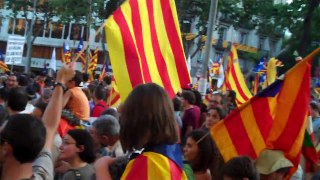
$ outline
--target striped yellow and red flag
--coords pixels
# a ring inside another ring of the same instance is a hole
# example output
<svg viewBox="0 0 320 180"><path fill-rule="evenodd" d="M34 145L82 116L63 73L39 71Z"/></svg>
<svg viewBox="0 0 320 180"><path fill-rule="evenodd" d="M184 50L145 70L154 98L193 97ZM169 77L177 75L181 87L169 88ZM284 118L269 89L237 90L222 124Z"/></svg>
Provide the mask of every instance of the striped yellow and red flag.
<svg viewBox="0 0 320 180"><path fill-rule="evenodd" d="M238 56L237 51L235 46L234 44L231 48L230 53L228 59L228 65L225 80L226 78L225 86L226 84L226 90L234 90L236 93L236 101L239 106L249 100L252 96L252 95L246 84L245 80L241 71L240 66L238 60Z"/></svg>
<svg viewBox="0 0 320 180"><path fill-rule="evenodd" d="M116 82L114 78L115 77L112 77L111 88L110 93L109 91L107 102L108 100L108 106L111 107L117 108L120 104L121 103L120 94L118 90Z"/></svg>
<svg viewBox="0 0 320 180"><path fill-rule="evenodd" d="M226 161L233 157L241 155L248 155L255 159L263 149L275 149L283 151L288 159L292 161L296 168L298 164L305 131L305 126L307 117L310 98L310 62L313 56L320 52L320 47L286 73L283 79L279 79L238 108L222 121L211 129L211 133L222 155Z"/></svg>
<svg viewBox="0 0 320 180"><path fill-rule="evenodd" d="M149 0L127 0L114 13L107 21L105 27L108 46L114 75L117 81L122 100L124 100L135 86L139 84L153 82L165 88L171 97L175 96L176 92L190 84L190 77L182 44L181 37L175 4L175 0L157 0L153 1Z"/></svg>
<svg viewBox="0 0 320 180"><path fill-rule="evenodd" d="M10 70L6 64L5 65L5 60L4 55L0 50L0 69L1 69L6 72L9 71L10 71Z"/></svg>
<svg viewBox="0 0 320 180"><path fill-rule="evenodd" d="M139 179L140 180L169 179L175 180L188 179L183 169L183 163L182 159L181 148L179 144L172 145L165 145L157 149L152 148L152 151L143 152L143 153L139 155L134 159L130 160L121 178L123 180Z"/></svg>
<svg viewBox="0 0 320 180"><path fill-rule="evenodd" d="M90 52L90 63L88 67L88 70L89 78L91 81L94 80L94 72L96 69L96 68L98 61L98 49L97 47L94 51L93 56Z"/></svg>

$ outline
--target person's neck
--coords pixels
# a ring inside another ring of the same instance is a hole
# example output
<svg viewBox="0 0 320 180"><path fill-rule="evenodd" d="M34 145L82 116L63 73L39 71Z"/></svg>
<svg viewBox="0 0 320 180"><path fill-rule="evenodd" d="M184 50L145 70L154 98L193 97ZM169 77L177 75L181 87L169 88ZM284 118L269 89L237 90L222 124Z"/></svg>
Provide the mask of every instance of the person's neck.
<svg viewBox="0 0 320 180"><path fill-rule="evenodd" d="M3 163L2 175L1 179L8 180L24 179L31 178L33 173L32 172L32 163L26 163L22 164L20 163L12 157L5 160L4 165Z"/></svg>
<svg viewBox="0 0 320 180"><path fill-rule="evenodd" d="M15 111L10 108L9 107L8 112L10 116L17 114L18 114L22 111Z"/></svg>
<svg viewBox="0 0 320 180"><path fill-rule="evenodd" d="M69 162L69 164L70 164L72 168L77 169L83 167L87 165L87 163L82 161L80 158L81 157L78 157L74 159Z"/></svg>
<svg viewBox="0 0 320 180"><path fill-rule="evenodd" d="M117 136L115 136L111 138L110 141L110 146L112 146L112 147L119 141L119 137Z"/></svg>
<svg viewBox="0 0 320 180"><path fill-rule="evenodd" d="M193 105L191 104L189 104L185 106L185 110L187 110L193 108Z"/></svg>

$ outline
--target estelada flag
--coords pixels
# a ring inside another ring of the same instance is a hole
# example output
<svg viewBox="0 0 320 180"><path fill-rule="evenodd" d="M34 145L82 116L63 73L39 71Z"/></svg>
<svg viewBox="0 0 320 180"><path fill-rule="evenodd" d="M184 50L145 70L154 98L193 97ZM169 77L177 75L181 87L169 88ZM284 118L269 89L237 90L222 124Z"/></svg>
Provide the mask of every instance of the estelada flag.
<svg viewBox="0 0 320 180"><path fill-rule="evenodd" d="M320 47L296 65L284 75L284 78L276 80L275 82L252 98L247 102L233 111L230 115L213 127L210 131L226 162L231 158L241 155L248 155L254 159L258 157L260 153L263 149L274 149L283 151L287 158L297 167L299 162L299 159L304 138L306 121L308 114L310 98L310 83L311 79L310 70L310 64L313 56L320 52Z"/></svg>
<svg viewBox="0 0 320 180"><path fill-rule="evenodd" d="M163 87L172 98L183 87L187 87L191 80L190 77L182 44L178 19L174 0L127 0L115 11L113 15L108 18L105 26L106 36L113 72L121 95L121 99L124 100L136 85L153 82Z"/></svg>

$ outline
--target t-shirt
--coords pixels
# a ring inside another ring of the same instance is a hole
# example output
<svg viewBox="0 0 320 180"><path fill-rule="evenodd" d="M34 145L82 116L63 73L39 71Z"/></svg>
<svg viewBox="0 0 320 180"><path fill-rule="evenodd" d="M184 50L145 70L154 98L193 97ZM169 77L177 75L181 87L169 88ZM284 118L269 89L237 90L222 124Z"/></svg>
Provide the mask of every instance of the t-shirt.
<svg viewBox="0 0 320 180"><path fill-rule="evenodd" d="M81 178L79 179L84 180L90 180L94 179L94 176L95 172L93 166L89 164L88 164L85 166L77 169L80 174ZM65 180L75 180L77 179L74 171L72 170L70 170L64 174L62 179Z"/></svg>
<svg viewBox="0 0 320 180"><path fill-rule="evenodd" d="M194 110L194 108L190 108L190 109L185 110L182 117L182 125L181 134L182 136L180 137L184 138L188 126L192 126L193 129L196 129L196 120L197 116Z"/></svg>
<svg viewBox="0 0 320 180"><path fill-rule="evenodd" d="M104 110L108 108L107 104L105 104L107 103L103 101L99 101L94 107L92 111L92 117L99 117Z"/></svg>
<svg viewBox="0 0 320 180"><path fill-rule="evenodd" d="M200 125L201 112L200 108L198 106L194 105L193 108L194 111L196 115L196 128L200 128L201 124Z"/></svg>
<svg viewBox="0 0 320 180"><path fill-rule="evenodd" d="M32 166L33 170L33 177L30 179L37 180L49 180L53 179L53 173L54 171L52 158L51 154L47 149L43 149L40 153L35 161L34 161Z"/></svg>

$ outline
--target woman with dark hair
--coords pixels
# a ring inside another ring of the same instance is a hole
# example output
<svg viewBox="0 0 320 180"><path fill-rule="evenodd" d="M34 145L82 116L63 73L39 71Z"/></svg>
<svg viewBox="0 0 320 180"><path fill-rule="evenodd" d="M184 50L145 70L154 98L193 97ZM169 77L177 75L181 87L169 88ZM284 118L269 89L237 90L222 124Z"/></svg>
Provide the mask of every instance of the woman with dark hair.
<svg viewBox="0 0 320 180"><path fill-rule="evenodd" d="M76 130L71 130L67 133L63 139L62 145L60 147L60 160L67 162L71 166L71 170L67 171L63 176L62 179L65 180L92 179L94 174L94 168L89 164L94 162L96 157L95 156L94 148L93 144L93 140L89 133L85 130L79 129L74 129Z"/></svg>
<svg viewBox="0 0 320 180"><path fill-rule="evenodd" d="M210 136L210 134L205 131L201 130L195 130L190 133L187 137L186 145L185 145L184 149L184 153L185 159L189 162L191 167L194 172L196 179L207 180L211 179L211 176L209 168L210 168L213 162L214 154L213 142Z"/></svg>
<svg viewBox="0 0 320 180"><path fill-rule="evenodd" d="M224 111L221 108L217 107L212 107L207 110L207 114L205 124L204 124L206 129L209 129L219 122L220 120L224 119L225 115Z"/></svg>
<svg viewBox="0 0 320 180"><path fill-rule="evenodd" d="M186 179L186 175L182 169L182 155L180 145L176 143L178 139L177 130L177 124L174 117L174 112L172 103L166 91L160 86L153 83L141 85L134 88L127 98L123 106L120 119L120 139L122 146L126 151L133 152L129 157L129 162L122 175L121 179ZM104 158L96 163L96 173L97 179L105 179L110 178L110 174L106 170L113 162L105 158Z"/></svg>

